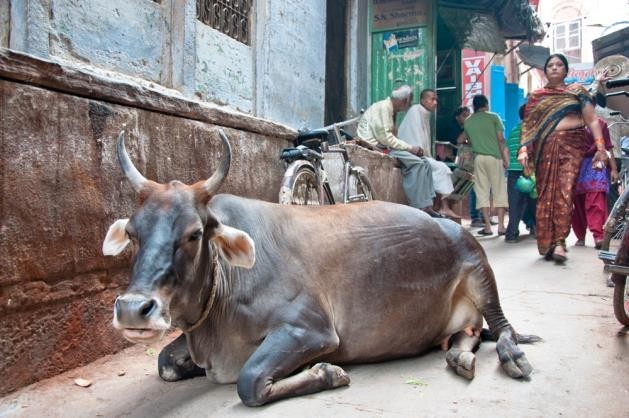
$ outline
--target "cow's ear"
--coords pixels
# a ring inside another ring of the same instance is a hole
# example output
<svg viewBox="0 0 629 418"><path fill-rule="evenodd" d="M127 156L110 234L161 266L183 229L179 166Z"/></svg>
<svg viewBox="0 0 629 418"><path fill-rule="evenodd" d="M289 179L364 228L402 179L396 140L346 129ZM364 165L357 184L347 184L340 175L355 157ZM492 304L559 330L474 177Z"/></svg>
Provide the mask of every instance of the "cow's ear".
<svg viewBox="0 0 629 418"><path fill-rule="evenodd" d="M113 256L117 255L124 250L125 247L129 244L130 240L126 230L126 226L129 221L128 217L127 219L120 219L116 221L110 226L102 246L103 254L107 256Z"/></svg>
<svg viewBox="0 0 629 418"><path fill-rule="evenodd" d="M219 249L222 255L228 263L235 266L249 268L253 267L255 260L255 245L251 237L244 231L221 224L220 224L211 239Z"/></svg>

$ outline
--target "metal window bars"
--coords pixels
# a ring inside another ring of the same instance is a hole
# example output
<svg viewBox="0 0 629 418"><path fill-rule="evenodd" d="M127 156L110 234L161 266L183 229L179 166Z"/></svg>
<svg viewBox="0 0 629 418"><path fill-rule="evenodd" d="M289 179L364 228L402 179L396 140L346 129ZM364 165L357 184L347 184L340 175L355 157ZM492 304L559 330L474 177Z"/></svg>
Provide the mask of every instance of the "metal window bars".
<svg viewBox="0 0 629 418"><path fill-rule="evenodd" d="M197 19L203 23L231 37L236 40L250 46L250 39L249 20L252 0L197 0Z"/></svg>

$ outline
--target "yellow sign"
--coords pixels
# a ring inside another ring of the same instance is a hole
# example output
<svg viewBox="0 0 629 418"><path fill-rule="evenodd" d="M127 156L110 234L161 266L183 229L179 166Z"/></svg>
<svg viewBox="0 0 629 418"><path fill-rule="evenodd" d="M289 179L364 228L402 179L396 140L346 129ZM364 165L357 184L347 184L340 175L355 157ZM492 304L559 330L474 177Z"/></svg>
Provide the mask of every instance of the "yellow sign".
<svg viewBox="0 0 629 418"><path fill-rule="evenodd" d="M406 27L414 27L428 24L430 17L430 10L431 0L372 0L372 31L376 31Z"/></svg>

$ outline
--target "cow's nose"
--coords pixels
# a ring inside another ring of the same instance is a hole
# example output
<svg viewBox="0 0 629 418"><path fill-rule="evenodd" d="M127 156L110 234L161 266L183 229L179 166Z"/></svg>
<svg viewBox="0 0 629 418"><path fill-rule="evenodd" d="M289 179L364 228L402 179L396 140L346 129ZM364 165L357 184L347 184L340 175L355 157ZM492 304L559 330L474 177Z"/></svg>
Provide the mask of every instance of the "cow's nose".
<svg viewBox="0 0 629 418"><path fill-rule="evenodd" d="M152 315L158 308L158 304L155 299L137 295L132 295L128 296L124 295L117 298L115 302L115 312L117 320L121 325L130 328L143 328Z"/></svg>

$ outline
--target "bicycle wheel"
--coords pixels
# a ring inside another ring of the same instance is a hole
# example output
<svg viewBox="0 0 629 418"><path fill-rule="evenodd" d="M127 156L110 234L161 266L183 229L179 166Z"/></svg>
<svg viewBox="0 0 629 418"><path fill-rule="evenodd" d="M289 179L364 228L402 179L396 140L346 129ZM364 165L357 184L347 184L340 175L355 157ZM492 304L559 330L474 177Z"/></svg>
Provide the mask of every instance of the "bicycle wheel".
<svg viewBox="0 0 629 418"><path fill-rule="evenodd" d="M626 326L629 326L629 288L627 285L627 276L614 275L613 279L615 283L614 289L613 302L614 312L617 319L620 323Z"/></svg>
<svg viewBox="0 0 629 418"><path fill-rule="evenodd" d="M279 203L291 205L320 205L320 197L316 174L310 166L302 166L292 174L284 177L279 195ZM329 204L328 198L324 194L324 203Z"/></svg>
<svg viewBox="0 0 629 418"><path fill-rule="evenodd" d="M369 180L362 167L354 167L349 177L349 202L362 201L368 201L376 199L373 189Z"/></svg>

